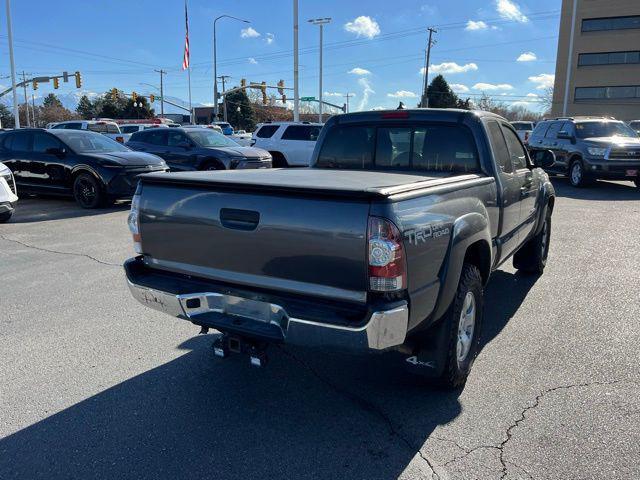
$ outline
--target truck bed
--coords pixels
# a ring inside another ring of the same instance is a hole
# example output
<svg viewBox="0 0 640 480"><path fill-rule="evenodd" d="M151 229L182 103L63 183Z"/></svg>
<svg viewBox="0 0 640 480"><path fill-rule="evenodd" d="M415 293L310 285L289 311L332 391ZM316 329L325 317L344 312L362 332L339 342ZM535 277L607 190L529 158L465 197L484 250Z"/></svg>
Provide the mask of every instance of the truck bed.
<svg viewBox="0 0 640 480"><path fill-rule="evenodd" d="M351 196L365 198L385 197L396 194L409 192L428 187L438 186L479 177L475 174L452 175L447 173L435 173L423 174L377 171L367 171L308 168L288 169L248 170L205 172L179 172L166 174L148 174L144 176L145 183L155 183L209 187L247 191L263 191L281 192L286 191L302 193L312 192L318 195L328 195Z"/></svg>

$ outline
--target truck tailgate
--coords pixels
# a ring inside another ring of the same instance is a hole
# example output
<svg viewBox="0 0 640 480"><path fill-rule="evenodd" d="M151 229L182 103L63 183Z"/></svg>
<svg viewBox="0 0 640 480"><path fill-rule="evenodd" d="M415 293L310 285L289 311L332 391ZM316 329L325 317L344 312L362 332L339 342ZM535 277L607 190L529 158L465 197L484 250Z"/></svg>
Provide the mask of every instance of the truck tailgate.
<svg viewBox="0 0 640 480"><path fill-rule="evenodd" d="M369 200L365 198L342 198L266 189L262 191L236 191L211 185L191 185L184 183L143 182L140 210L140 229L145 262L154 267L234 284L362 303L366 301L367 277L366 254L366 240Z"/></svg>

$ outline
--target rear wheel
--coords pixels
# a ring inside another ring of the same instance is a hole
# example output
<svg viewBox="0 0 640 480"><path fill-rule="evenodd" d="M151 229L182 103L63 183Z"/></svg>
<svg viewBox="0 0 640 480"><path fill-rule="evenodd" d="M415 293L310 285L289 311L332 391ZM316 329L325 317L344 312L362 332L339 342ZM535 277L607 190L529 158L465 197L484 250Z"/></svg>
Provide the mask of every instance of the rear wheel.
<svg viewBox="0 0 640 480"><path fill-rule="evenodd" d="M544 223L540 232L533 237L517 251L513 258L513 264L516 269L527 273L542 274L546 265L549 249L551 234L551 212L547 211Z"/></svg>
<svg viewBox="0 0 640 480"><path fill-rule="evenodd" d="M75 179L73 185L73 197L81 208L92 209L102 207L106 202L106 196L102 184L93 176L87 173L80 173Z"/></svg>
<svg viewBox="0 0 640 480"><path fill-rule="evenodd" d="M272 158L272 167L275 168L285 168L289 166L287 161L283 154L279 152L268 152L271 154Z"/></svg>
<svg viewBox="0 0 640 480"><path fill-rule="evenodd" d="M6 212L0 213L0 223L4 223L6 222L12 217L13 211L10 211Z"/></svg>
<svg viewBox="0 0 640 480"><path fill-rule="evenodd" d="M577 187L585 187L589 182L582 161L576 158L571 164L569 170L569 179L572 186Z"/></svg>
<svg viewBox="0 0 640 480"><path fill-rule="evenodd" d="M480 336L483 314L483 289L482 278L479 270L474 264L464 264L461 276L454 300L443 320L447 333L447 352L443 372L436 383L446 388L455 388L462 387L465 383L479 349Z"/></svg>

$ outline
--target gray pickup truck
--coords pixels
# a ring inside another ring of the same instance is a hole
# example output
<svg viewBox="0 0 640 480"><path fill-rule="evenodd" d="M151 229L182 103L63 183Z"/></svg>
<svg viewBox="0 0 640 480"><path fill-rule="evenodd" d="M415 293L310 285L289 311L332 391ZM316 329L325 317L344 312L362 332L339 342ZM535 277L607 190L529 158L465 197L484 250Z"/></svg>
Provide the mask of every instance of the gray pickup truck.
<svg viewBox="0 0 640 480"><path fill-rule="evenodd" d="M533 165L515 130L504 118L485 112L434 109L363 112L332 117L321 131L310 168L157 174L142 175L128 221L138 255L124 264L132 295L146 306L199 325L205 333L210 327L224 334L213 343L215 355L223 357L233 352L248 352L253 365L263 365L266 345L280 342L315 347L332 347L353 352L380 352L443 385L456 388L464 383L478 351L483 312L483 288L496 268L512 256L516 269L540 274L546 266L555 193L546 173ZM553 152L538 152L539 166L549 167L554 161Z"/></svg>

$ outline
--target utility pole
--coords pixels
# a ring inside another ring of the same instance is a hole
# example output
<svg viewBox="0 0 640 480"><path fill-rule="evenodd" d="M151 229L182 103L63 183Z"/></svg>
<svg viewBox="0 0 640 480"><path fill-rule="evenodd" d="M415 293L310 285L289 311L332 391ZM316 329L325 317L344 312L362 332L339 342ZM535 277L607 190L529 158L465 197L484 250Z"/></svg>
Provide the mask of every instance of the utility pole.
<svg viewBox="0 0 640 480"><path fill-rule="evenodd" d="M224 121L227 122L227 112L226 95L224 95L225 89L225 81L231 77L227 75L222 75L218 77L221 81L222 82L223 102L223 109Z"/></svg>
<svg viewBox="0 0 640 480"><path fill-rule="evenodd" d="M299 59L298 36L299 27L298 24L298 0L293 0L293 28L294 60L294 121L299 122Z"/></svg>
<svg viewBox="0 0 640 480"><path fill-rule="evenodd" d="M31 126L30 122L29 113L29 103L27 93L27 89L26 84L27 86L26 78L26 74L23 70L22 74L24 94L25 110L26 119L27 127Z"/></svg>
<svg viewBox="0 0 640 480"><path fill-rule="evenodd" d="M160 86L161 106L161 117L164 117L164 102L163 81L163 77L167 72L162 69L158 69L160 70L153 70L156 72L160 74Z"/></svg>
<svg viewBox="0 0 640 480"><path fill-rule="evenodd" d="M323 121L323 88L322 84L323 76L323 29L324 25L331 22L331 18L328 17L324 18L311 19L308 22L319 26L319 35L320 33L319 42L319 122L322 123Z"/></svg>
<svg viewBox="0 0 640 480"><path fill-rule="evenodd" d="M6 8L7 30L8 43L10 60L11 75L13 96L14 118L14 126L17 130L20 128L19 111L17 95L16 77L13 47L12 25L11 21L10 4L10 0L5 0Z"/></svg>
<svg viewBox="0 0 640 480"><path fill-rule="evenodd" d="M349 98L354 96L355 95L348 92L343 96L346 98L346 112L344 113L348 113L349 111Z"/></svg>
<svg viewBox="0 0 640 480"><path fill-rule="evenodd" d="M35 101L35 97L33 93L32 93L31 97L32 101L32 108L33 126L36 127L37 127L36 120L36 116Z"/></svg>
<svg viewBox="0 0 640 480"><path fill-rule="evenodd" d="M429 68L430 58L430 54L432 45L436 43L432 38L432 34L437 33L437 30L431 27L428 28L429 34L428 43L427 47L426 60L424 80L424 86L422 104L423 108L429 108L429 101L427 93L428 87Z"/></svg>

